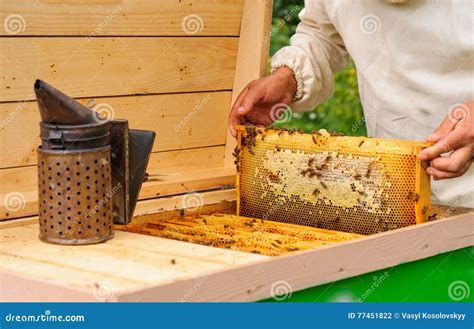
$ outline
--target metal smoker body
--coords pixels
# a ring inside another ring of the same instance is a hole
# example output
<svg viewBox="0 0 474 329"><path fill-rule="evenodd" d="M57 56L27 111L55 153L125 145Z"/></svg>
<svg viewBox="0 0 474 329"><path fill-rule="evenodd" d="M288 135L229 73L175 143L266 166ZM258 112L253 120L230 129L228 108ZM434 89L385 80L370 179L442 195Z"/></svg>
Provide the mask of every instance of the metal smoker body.
<svg viewBox="0 0 474 329"><path fill-rule="evenodd" d="M129 130L127 120L105 120L97 113L82 105L40 80L36 80L35 87L41 119L40 128L41 145L38 149L38 175L40 240L51 243L77 245L103 242L113 237L113 223L124 224L130 222L138 196L155 136L154 132L139 130Z"/></svg>

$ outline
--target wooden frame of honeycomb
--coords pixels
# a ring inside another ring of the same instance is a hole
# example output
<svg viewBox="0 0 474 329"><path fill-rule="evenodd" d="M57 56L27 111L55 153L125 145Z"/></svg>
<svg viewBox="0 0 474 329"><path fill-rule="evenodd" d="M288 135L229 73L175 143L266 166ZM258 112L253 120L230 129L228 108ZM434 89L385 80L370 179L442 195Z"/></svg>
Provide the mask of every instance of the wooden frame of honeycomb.
<svg viewBox="0 0 474 329"><path fill-rule="evenodd" d="M239 216L223 212L216 212L214 208L210 213L204 210L197 214L192 212L187 214L183 212L166 215L162 213L144 215L135 217L129 225L116 225L116 229L134 233L143 234L221 248L272 256L276 256L352 240L362 237L361 235L302 226Z"/></svg>
<svg viewBox="0 0 474 329"><path fill-rule="evenodd" d="M308 134L292 130L266 129L250 126L240 127L238 129L238 144L235 152L237 168L237 214L250 217L268 219L283 222L361 234L372 234L427 221L430 204L430 180L419 158L420 151L432 144L427 142L402 141L360 137L333 136L325 131L315 132Z"/></svg>

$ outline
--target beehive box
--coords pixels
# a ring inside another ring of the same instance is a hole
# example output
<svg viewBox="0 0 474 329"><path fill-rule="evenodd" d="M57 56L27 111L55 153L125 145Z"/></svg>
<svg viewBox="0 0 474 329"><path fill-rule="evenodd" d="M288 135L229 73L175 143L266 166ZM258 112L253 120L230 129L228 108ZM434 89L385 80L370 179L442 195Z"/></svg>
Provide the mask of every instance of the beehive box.
<svg viewBox="0 0 474 329"><path fill-rule="evenodd" d="M283 280L297 290L426 257L472 244L472 234L465 227L472 227L473 214L472 210L458 209L454 212L432 207L440 219L446 213L449 218L364 237L359 236L325 245L311 245L305 250L282 250L276 238L264 240L273 256L252 253L255 249L220 248L154 236L175 230L179 217L191 226L185 233L200 233L200 227L193 220L212 213L233 213L235 196L234 139L227 134L228 108L247 82L262 75L266 69L272 1L263 0L189 1L116 0L48 2L4 0L0 5L0 15L4 25L0 38L0 68L2 72L0 111L2 121L0 159L0 236L2 247L0 251L1 295L4 301L26 300L49 301L71 300L152 301L258 300L270 296L272 283ZM36 147L39 143L39 118L32 88L35 78L41 78L97 110L103 109L116 118L128 118L131 126L156 131L157 137L148 170L150 177L143 187L133 223L136 231L154 224L166 223L164 233L116 231L115 238L103 244L75 247L46 244L38 241ZM274 223L266 225L245 218L232 229L250 235L271 228L280 230L287 239L313 230ZM209 223L220 233L226 224L211 216ZM326 231L318 231L317 240L330 234ZM353 260L356 254L364 255L356 264ZM290 248L302 241L291 241Z"/></svg>

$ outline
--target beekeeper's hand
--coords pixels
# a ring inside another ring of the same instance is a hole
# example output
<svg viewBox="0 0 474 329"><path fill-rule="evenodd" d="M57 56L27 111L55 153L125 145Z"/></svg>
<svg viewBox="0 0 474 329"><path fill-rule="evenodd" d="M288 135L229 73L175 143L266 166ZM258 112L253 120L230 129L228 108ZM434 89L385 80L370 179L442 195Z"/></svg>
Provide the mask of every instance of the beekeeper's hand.
<svg viewBox="0 0 474 329"><path fill-rule="evenodd" d="M464 174L470 168L474 155L474 100L466 103L455 106L434 133L426 139L437 143L423 150L420 155L421 161L430 160L431 164L425 171L436 180L458 177Z"/></svg>
<svg viewBox="0 0 474 329"><path fill-rule="evenodd" d="M291 102L296 91L297 86L293 71L284 66L277 69L269 76L256 80L250 82L239 95L234 104L230 113L229 120L229 128L233 136L236 137L235 125L250 123L256 125L268 126L280 116L282 111L284 111Z"/></svg>

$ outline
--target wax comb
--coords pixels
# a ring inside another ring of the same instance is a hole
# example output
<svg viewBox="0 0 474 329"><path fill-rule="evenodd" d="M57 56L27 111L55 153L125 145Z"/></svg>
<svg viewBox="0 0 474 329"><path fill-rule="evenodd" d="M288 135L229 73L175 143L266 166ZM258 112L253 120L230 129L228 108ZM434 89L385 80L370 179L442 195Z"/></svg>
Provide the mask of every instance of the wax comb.
<svg viewBox="0 0 474 329"><path fill-rule="evenodd" d="M238 144L235 152L237 168L237 215L361 234L372 234L423 222L427 220L430 203L430 179L423 167L419 158L420 151L432 143L380 139L360 137L332 136L324 131L307 134L295 131L238 126Z"/></svg>

